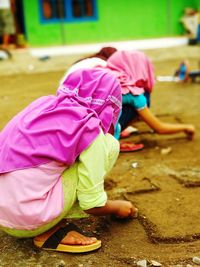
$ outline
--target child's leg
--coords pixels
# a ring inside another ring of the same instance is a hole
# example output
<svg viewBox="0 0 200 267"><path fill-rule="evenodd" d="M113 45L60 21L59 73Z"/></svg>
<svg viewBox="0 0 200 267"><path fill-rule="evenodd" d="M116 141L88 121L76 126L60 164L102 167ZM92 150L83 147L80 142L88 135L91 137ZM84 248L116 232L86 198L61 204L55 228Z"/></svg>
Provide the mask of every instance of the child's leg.
<svg viewBox="0 0 200 267"><path fill-rule="evenodd" d="M106 171L109 172L113 167L119 155L119 142L115 139L109 134L107 134L106 133L105 138L107 145L107 147L109 152L108 153L107 166Z"/></svg>
<svg viewBox="0 0 200 267"><path fill-rule="evenodd" d="M78 172L79 179L77 189L77 195L80 205L83 210L87 210L96 207L100 207L104 206L107 200L107 195L104 189L104 179L106 175L113 165L117 158L119 151L119 143L112 135L108 134L104 135L102 131L91 145L84 151L83 151L79 157L79 161Z"/></svg>
<svg viewBox="0 0 200 267"><path fill-rule="evenodd" d="M121 131L123 131L133 120L138 118L138 114L136 110L130 105L128 104L124 104L122 107L122 113L120 117L119 122L121 126Z"/></svg>
<svg viewBox="0 0 200 267"><path fill-rule="evenodd" d="M101 133L105 143L107 152L106 153L107 157L105 159L105 171L108 172L111 170L113 166L116 161L119 154L119 143L112 135L108 134L105 135L105 136ZM65 218L83 218L88 216L80 207L78 202L77 201L69 211L67 211ZM98 149L96 152L96 145L98 148L98 144L100 141L100 135L94 142L91 146L89 146L87 150L90 155L94 157L97 153L101 153ZM66 170L63 175L64 191L66 187L67 189L67 184L65 184L65 181L68 182L69 178L68 170ZM73 177L77 177L78 173L79 171L80 173L81 166L80 162L75 163L76 168L75 173L74 172ZM68 196L68 192L64 192L68 202L67 194ZM88 161L91 161L91 158L88 158ZM97 169L96 167L94 171L98 170ZM102 143L99 144L102 146ZM69 206L69 203L66 205ZM76 195L75 198L73 199L76 199ZM100 159L99 157L98 160ZM94 161L93 164L94 166Z"/></svg>

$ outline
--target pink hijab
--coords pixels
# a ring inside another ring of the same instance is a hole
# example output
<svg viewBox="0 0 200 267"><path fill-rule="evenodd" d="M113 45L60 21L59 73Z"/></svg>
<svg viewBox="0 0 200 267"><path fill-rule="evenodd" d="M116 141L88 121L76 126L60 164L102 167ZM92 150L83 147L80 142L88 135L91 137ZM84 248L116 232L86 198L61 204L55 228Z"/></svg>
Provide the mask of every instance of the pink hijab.
<svg viewBox="0 0 200 267"><path fill-rule="evenodd" d="M114 75L103 70L99 69L91 69L89 70L79 70L69 75L64 82L58 89L56 96L52 95L42 97L36 100L14 117L6 126L0 134L0 173L4 173L16 170L37 166L49 162L53 160L61 162L67 165L72 165L80 154L83 151L89 146L98 135L101 129L107 134L112 125L116 125L121 107L121 88Z"/></svg>
<svg viewBox="0 0 200 267"><path fill-rule="evenodd" d="M137 51L117 51L107 60L107 68L113 72L118 78L120 82L122 89L122 94L132 93L134 95L140 95L146 91L151 92L155 81L154 78L153 66L148 58L144 53Z"/></svg>

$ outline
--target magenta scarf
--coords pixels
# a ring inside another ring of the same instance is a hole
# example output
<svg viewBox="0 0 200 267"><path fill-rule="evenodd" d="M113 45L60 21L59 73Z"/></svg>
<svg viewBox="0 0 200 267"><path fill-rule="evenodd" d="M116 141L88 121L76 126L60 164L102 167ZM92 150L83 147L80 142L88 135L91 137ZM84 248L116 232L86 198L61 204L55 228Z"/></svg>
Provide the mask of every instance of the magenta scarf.
<svg viewBox="0 0 200 267"><path fill-rule="evenodd" d="M69 75L64 82L58 89L56 96L52 95L42 97L36 100L14 117L6 126L0 134L0 173L3 173L36 166L46 163L53 160L61 162L67 165L72 165L80 154L83 151L89 146L98 135L101 129L106 133L117 122L121 107L121 88L114 75L103 70L99 69L92 69L88 70L79 70Z"/></svg>
<svg viewBox="0 0 200 267"><path fill-rule="evenodd" d="M108 59L107 64L107 68L113 72L118 77L120 84L122 88L122 94L126 94L131 92L134 95L140 95L146 91L151 92L153 88L154 82L154 76L153 67L150 61L147 56L143 53L138 51L117 51Z"/></svg>

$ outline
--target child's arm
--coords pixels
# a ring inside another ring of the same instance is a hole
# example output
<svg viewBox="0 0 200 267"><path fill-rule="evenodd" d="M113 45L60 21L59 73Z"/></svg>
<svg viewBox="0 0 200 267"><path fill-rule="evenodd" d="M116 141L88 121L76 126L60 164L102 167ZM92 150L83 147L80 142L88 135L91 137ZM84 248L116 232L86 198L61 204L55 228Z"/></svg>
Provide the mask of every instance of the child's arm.
<svg viewBox="0 0 200 267"><path fill-rule="evenodd" d="M86 212L90 214L97 215L114 215L119 218L135 217L137 213L137 209L133 206L131 202L122 200L108 200L107 195L104 189L104 178L106 174L112 167L118 155L119 149L119 143L115 138L108 134L106 136L101 132L92 144L84 151L83 151L79 157L79 161L77 171L79 177L77 187L77 195L79 202L80 207Z"/></svg>
<svg viewBox="0 0 200 267"><path fill-rule="evenodd" d="M85 210L85 212L90 214L99 216L106 215L114 215L119 218L137 217L136 216L138 211L137 208L134 207L131 202L122 200L108 200L105 205L106 206L94 208L87 210Z"/></svg>
<svg viewBox="0 0 200 267"><path fill-rule="evenodd" d="M176 133L183 132L189 137L187 138L193 139L195 132L195 128L193 125L189 124L177 124L167 123L160 121L146 106L146 108L139 110L138 109L138 113L144 122L146 122L156 133L161 134L172 134Z"/></svg>

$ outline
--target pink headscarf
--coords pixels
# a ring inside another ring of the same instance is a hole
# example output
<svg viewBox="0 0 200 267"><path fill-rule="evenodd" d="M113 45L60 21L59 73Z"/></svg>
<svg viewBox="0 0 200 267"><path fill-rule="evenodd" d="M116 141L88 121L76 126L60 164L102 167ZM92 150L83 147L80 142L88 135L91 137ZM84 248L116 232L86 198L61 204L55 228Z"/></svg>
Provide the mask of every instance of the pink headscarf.
<svg viewBox="0 0 200 267"><path fill-rule="evenodd" d="M146 91L151 92L155 81L154 78L153 66L148 58L144 53L137 51L117 51L108 59L107 64L107 68L113 72L118 78L120 82L122 89L122 94L126 94L131 92L134 95L140 95Z"/></svg>
<svg viewBox="0 0 200 267"><path fill-rule="evenodd" d="M98 135L101 128L105 134L108 132L111 126L116 124L120 112L121 104L121 88L114 75L103 70L99 69L91 69L89 70L79 70L69 75L64 82L59 88L56 96L51 95L42 97L34 101L26 108L14 117L0 133L0 173L3 173L36 166L49 162L53 160L61 162L67 165L72 165L80 154L83 151L89 146Z"/></svg>

